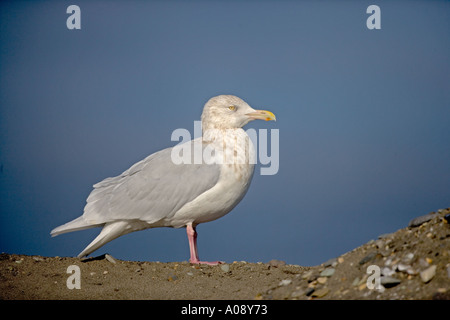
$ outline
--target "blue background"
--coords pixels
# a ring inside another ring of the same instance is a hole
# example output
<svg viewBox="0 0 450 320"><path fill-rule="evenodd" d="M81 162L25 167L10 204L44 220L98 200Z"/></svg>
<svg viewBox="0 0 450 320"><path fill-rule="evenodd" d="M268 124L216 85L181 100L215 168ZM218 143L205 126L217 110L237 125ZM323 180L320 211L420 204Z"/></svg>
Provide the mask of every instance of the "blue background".
<svg viewBox="0 0 450 320"><path fill-rule="evenodd" d="M412 217L450 206L450 2L445 1L39 1L0 2L0 252L53 256L75 256L98 234L99 228L50 238L49 230L81 215L87 197L93 184L107 177L118 175L134 163L163 148L175 145L170 139L173 129L185 128L193 132L194 120L199 120L203 105L210 97L220 94L236 94L255 108L271 110L277 115L277 122L252 122L245 128L280 129L280 168L275 176L260 176L258 166L248 194L238 206L224 218L198 226L200 259L209 260L244 260L252 262L279 259L302 265L315 265L348 251L380 235L405 227ZM185 230L162 228L132 233L110 243L93 254L109 253L119 259L159 261L180 261L188 259L189 253ZM68 30L66 7L75 3L81 7L81 30ZM368 30L366 7L376 3L381 9L381 30Z"/></svg>

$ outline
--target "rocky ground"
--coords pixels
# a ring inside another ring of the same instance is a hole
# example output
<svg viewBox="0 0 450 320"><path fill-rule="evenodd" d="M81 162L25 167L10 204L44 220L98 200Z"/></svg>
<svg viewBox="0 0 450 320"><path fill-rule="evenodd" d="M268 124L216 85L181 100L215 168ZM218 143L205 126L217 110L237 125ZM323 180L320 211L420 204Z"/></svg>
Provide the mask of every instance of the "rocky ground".
<svg viewBox="0 0 450 320"><path fill-rule="evenodd" d="M331 259L320 266L308 267L286 264L282 261L273 260L267 263L236 262L214 266L194 266L186 262L170 263L121 261L107 255L82 262L75 258L48 257L5 254L0 254L0 300L29 299L225 299L229 300L242 299L267 300L296 299L382 299L450 299L450 207L413 219L407 227L390 234L386 234L338 257ZM70 265L79 267L80 282L76 281L77 270L71 272ZM81 289L67 288L79 284Z"/></svg>

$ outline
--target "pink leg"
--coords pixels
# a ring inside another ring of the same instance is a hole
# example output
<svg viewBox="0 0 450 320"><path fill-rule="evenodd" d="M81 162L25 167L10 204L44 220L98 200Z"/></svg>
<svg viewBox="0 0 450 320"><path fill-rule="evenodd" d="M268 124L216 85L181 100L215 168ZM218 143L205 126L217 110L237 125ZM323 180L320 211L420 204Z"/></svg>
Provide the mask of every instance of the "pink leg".
<svg viewBox="0 0 450 320"><path fill-rule="evenodd" d="M192 227L192 224L188 224L186 227L187 234L189 242L190 252L190 263L196 264L200 264L215 265L222 263L221 261L216 261L210 262L204 261L200 261L198 256L197 243L197 234L195 228L196 227Z"/></svg>

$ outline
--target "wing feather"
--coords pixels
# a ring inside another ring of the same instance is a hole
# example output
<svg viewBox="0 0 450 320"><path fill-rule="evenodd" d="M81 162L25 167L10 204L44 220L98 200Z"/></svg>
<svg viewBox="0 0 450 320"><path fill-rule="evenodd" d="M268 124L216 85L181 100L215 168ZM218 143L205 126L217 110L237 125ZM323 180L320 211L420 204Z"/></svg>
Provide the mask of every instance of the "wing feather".
<svg viewBox="0 0 450 320"><path fill-rule="evenodd" d="M220 167L216 164L174 164L171 159L171 148L167 148L151 155L131 167L118 176L105 179L95 185L87 200L83 216L88 222L96 224L128 219L145 221L152 224L162 219L169 219L184 205L211 188L217 183L220 175Z"/></svg>

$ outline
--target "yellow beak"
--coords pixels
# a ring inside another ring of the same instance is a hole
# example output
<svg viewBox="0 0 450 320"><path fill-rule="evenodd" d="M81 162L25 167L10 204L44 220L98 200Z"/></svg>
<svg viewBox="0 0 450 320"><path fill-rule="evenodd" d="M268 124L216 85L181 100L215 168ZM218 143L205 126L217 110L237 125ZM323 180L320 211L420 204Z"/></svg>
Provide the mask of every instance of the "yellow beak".
<svg viewBox="0 0 450 320"><path fill-rule="evenodd" d="M246 114L250 119L255 120L259 120L272 121L270 120L276 121L276 117L275 116L272 112L264 110L255 110L255 112L248 113Z"/></svg>

